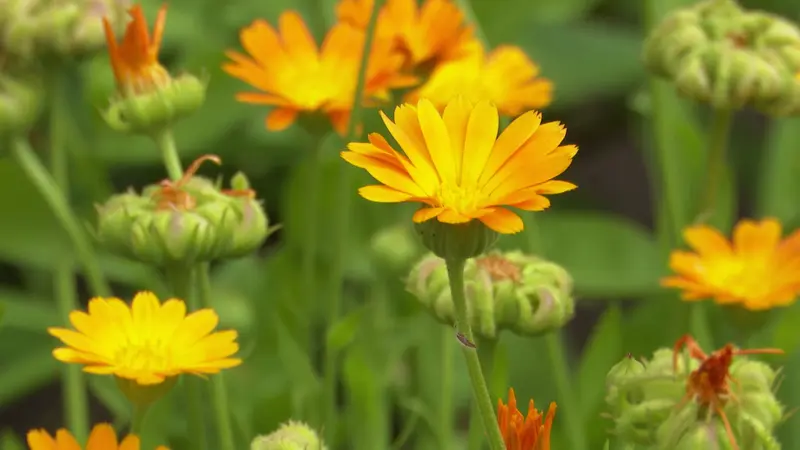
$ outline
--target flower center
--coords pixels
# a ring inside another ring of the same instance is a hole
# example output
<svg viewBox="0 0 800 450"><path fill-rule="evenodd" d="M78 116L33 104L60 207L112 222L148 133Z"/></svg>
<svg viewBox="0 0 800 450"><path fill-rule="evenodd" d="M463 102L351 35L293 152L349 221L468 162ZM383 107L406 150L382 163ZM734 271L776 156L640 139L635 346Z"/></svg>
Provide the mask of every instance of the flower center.
<svg viewBox="0 0 800 450"><path fill-rule="evenodd" d="M117 366L133 370L150 371L163 370L171 367L172 359L167 347L164 342L154 341L146 341L135 343L129 342L127 345L117 350L114 358Z"/></svg>
<svg viewBox="0 0 800 450"><path fill-rule="evenodd" d="M479 204L479 200L481 200L480 192L476 189L471 187L463 187L453 183L442 183L436 196L441 207L451 209L465 216L469 216L480 209Z"/></svg>
<svg viewBox="0 0 800 450"><path fill-rule="evenodd" d="M707 278L710 284L721 290L727 291L739 298L749 298L763 296L771 291L773 270L769 255L749 256L739 256L728 257L710 260L707 266Z"/></svg>

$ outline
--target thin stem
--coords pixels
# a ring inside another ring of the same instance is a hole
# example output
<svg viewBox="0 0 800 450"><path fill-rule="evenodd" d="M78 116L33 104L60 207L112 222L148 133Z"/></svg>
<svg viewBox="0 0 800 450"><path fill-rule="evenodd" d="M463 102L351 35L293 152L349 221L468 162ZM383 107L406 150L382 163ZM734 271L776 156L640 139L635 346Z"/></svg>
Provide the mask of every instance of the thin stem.
<svg viewBox="0 0 800 450"><path fill-rule="evenodd" d="M317 285L316 270L318 234L318 220L319 194L320 160L322 151L321 146L324 138L314 134L315 146L309 156L310 161L309 176L306 181L306 201L305 234L302 240L301 259L301 277L304 305L317 305ZM310 333L309 314L302 314L305 331ZM311 338L311 346L310 350L312 354L317 350Z"/></svg>
<svg viewBox="0 0 800 450"><path fill-rule="evenodd" d="M134 405L131 426L130 433L140 437L142 433L144 421L148 412L149 412L151 404L150 403L142 405Z"/></svg>
<svg viewBox="0 0 800 450"><path fill-rule="evenodd" d="M153 137L162 154L163 161L169 177L173 181L179 180L183 175L183 170L173 133L170 129L165 129L155 134Z"/></svg>
<svg viewBox="0 0 800 450"><path fill-rule="evenodd" d="M495 339L482 339L478 345L478 355L482 365L482 369L487 381L490 394L490 397L494 398L498 397L498 386L501 384L505 385L506 374L497 368L496 356L498 348L498 341ZM480 423L480 413L473 401L470 417L468 439L468 450L480 450L483 448L484 436Z"/></svg>
<svg viewBox="0 0 800 450"><path fill-rule="evenodd" d="M344 265L346 260L351 197L350 188L352 171L346 169L345 164L339 164L337 199L338 210L335 218L333 234L336 247L331 270L332 288L327 317L329 330L337 324L341 315L344 280ZM361 53L360 66L353 101L353 107L347 130L348 143L357 140L360 133L363 110L363 100L371 47L375 37L378 14L385 0L375 0L365 32L366 36ZM325 439L332 448L337 447L334 439L337 404L336 393L338 382L338 371L337 367L338 355L336 349L326 344L324 360L324 419Z"/></svg>
<svg viewBox="0 0 800 450"><path fill-rule="evenodd" d="M704 201L701 211L701 215L707 215L709 220L714 216L717 209L718 192L719 186L723 180L724 170L726 163L726 153L732 120L732 113L728 110L714 110L712 119L707 169L706 189L704 195Z"/></svg>
<svg viewBox="0 0 800 450"><path fill-rule="evenodd" d="M441 396L438 408L437 414L439 429L439 442L441 450L450 450L454 448L454 435L453 431L454 423L453 384L453 375L454 371L453 356L453 348L454 342L452 329L445 327L440 327L441 351L440 358Z"/></svg>
<svg viewBox="0 0 800 450"><path fill-rule="evenodd" d="M580 411L574 395L574 387L566 358L567 351L562 341L560 330L546 334L545 339L551 365L560 405L559 411L564 411L562 416L570 443L567 447L573 450L586 450L588 446L586 435Z"/></svg>
<svg viewBox="0 0 800 450"><path fill-rule="evenodd" d="M56 219L67 234L72 243L77 258L83 267L89 287L93 295L107 297L111 295L111 290L100 267L91 244L84 232L78 219L72 212L64 195L57 184L39 160L25 137L18 136L13 139L11 147L13 155L22 169L42 196L54 214Z"/></svg>
<svg viewBox="0 0 800 450"><path fill-rule="evenodd" d="M221 372L211 377L212 405L214 412L215 420L221 443L221 450L235 450L235 446L230 415L230 410L228 401L226 385L224 379L224 373ZM203 263L198 267L197 272L199 280L200 303L203 308L212 308L211 295L211 286L209 270L209 263Z"/></svg>
<svg viewBox="0 0 800 450"><path fill-rule="evenodd" d="M505 445L497 421L492 402L484 377L477 351L473 348L462 345L462 352L465 357L475 400L483 423L484 430L489 439L490 449L495 450L505 450ZM470 342L475 342L468 316L464 282L464 271L466 260L449 260L446 262L452 298L455 307L458 329Z"/></svg>
<svg viewBox="0 0 800 450"><path fill-rule="evenodd" d="M199 379L192 376L185 376L182 381L187 403L187 410L188 436L192 450L205 450L207 440L205 423L202 412L205 399ZM190 267L178 266L172 266L165 269L167 280L174 296L185 301L190 311L197 311L198 303L192 291L194 273Z"/></svg>

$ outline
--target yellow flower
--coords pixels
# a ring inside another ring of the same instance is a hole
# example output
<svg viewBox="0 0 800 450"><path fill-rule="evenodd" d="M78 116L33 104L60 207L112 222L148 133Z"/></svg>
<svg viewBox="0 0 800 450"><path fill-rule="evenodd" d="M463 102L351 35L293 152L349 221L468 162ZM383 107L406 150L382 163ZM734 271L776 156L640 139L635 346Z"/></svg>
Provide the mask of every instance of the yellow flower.
<svg viewBox="0 0 800 450"><path fill-rule="evenodd" d="M462 57L480 48L480 44L475 39L472 28L465 23L463 12L450 0L425 0L420 8L417 0L387 0L378 18L377 35L383 38L391 38L408 57L407 65L416 66L430 61L439 62ZM365 30L374 4L374 0L342 0L337 6L337 15L340 21L348 23Z"/></svg>
<svg viewBox="0 0 800 450"><path fill-rule="evenodd" d="M49 333L62 341L67 346L53 350L53 356L64 363L76 363L85 365L84 371L96 374L111 374L120 378L134 381L140 385L154 385L184 373L197 375L218 373L222 369L233 367L241 363L240 359L229 358L238 351L237 331L212 332L218 323L218 315L212 309L203 309L187 315L184 300L169 299L163 303L151 292L138 292L134 298L131 307L118 298L94 298L90 300L87 313L80 311L70 313L70 321L77 331L61 328L48 328Z"/></svg>
<svg viewBox="0 0 800 450"><path fill-rule="evenodd" d="M543 414L535 408L534 401L530 399L526 418L517 407L515 395L513 388L509 388L509 405L504 405L502 399L498 399L498 424L504 439L506 450L550 450L550 434L557 406L555 402L550 403L546 416L543 422Z"/></svg>
<svg viewBox="0 0 800 450"><path fill-rule="evenodd" d="M733 242L729 242L719 231L704 225L691 226L684 231L684 240L697 252L673 251L670 257L670 267L678 275L664 278L661 284L666 287L680 288L683 292L682 298L689 301L711 299L720 304L740 304L748 310L764 310L793 303L800 290L800 229L781 241L782 228L778 220L769 218L761 221L743 220L736 225L733 234Z"/></svg>
<svg viewBox="0 0 800 450"><path fill-rule="evenodd" d="M225 53L233 61L222 66L228 74L241 80L262 91L241 93L236 97L240 102L270 105L277 107L266 117L266 127L270 130L282 130L292 124L300 112L323 112L329 117L335 129L342 135L346 130L352 108L365 38L365 32L346 24L338 24L328 31L320 50L298 12L288 11L280 15L278 31L264 20L257 20L240 32L240 40L248 55L232 51ZM367 73L364 101L385 100L391 88L406 87L416 84L416 78L400 73L404 57L392 50L392 42L384 40L375 40L372 46Z"/></svg>
<svg viewBox="0 0 800 450"><path fill-rule="evenodd" d="M128 435L122 441L118 443L116 433L110 424L104 423L95 425L91 432L88 441L84 450L140 450L140 441L138 437L134 435ZM27 442L30 450L81 450L80 445L67 429L59 429L54 438L46 431L42 429L28 431ZM155 450L169 450L164 446L158 446Z"/></svg>
<svg viewBox="0 0 800 450"><path fill-rule="evenodd" d="M351 164L366 170L382 184L363 187L358 192L368 200L378 202L417 202L427 205L414 213L413 220L418 223L435 218L444 223L464 223L477 219L499 233L515 233L524 229L521 217L501 206L509 206L530 211L544 210L551 204L544 194L561 193L575 188L575 184L551 179L566 171L578 149L573 145L560 145L566 134L565 128L558 122L541 123L541 115L531 110L513 121L498 138L499 119L497 109L488 102L473 103L459 96L449 103L441 115L427 99L420 100L417 106L406 104L395 108L394 123L381 111L383 121L404 152L398 154L381 135L374 133L369 136L369 143L350 143L342 157Z"/></svg>
<svg viewBox="0 0 800 450"><path fill-rule="evenodd" d="M123 92L133 91L137 93L151 90L155 86L166 84L170 79L168 72L158 61L158 55L162 40L166 18L167 6L162 5L158 13L151 37L148 31L147 24L141 5L137 4L130 8L129 13L133 20L128 24L122 41L118 44L112 27L108 19L104 17L103 22L111 64L118 87Z"/></svg>
<svg viewBox="0 0 800 450"><path fill-rule="evenodd" d="M488 100L496 105L502 115L515 116L529 109L540 109L550 105L552 98L553 85L549 80L539 77L539 69L520 48L513 46L500 46L487 55L482 51L476 52L465 58L444 63L436 68L429 79L423 86L408 94L406 101L413 102L420 98L426 98L433 102L437 109L442 110L448 102L458 95L462 95L474 102Z"/></svg>

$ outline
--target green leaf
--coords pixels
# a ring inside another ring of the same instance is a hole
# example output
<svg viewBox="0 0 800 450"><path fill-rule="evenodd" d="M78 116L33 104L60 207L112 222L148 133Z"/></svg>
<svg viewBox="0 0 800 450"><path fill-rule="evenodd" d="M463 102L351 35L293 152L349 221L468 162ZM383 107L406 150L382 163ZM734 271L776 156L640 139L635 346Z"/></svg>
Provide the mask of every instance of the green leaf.
<svg viewBox="0 0 800 450"><path fill-rule="evenodd" d="M328 348L332 350L339 351L343 349L353 341L361 326L367 309L367 304L362 306L350 312L331 327L327 334L326 340Z"/></svg>
<svg viewBox="0 0 800 450"><path fill-rule="evenodd" d="M17 436L13 432L9 431L5 431L0 438L0 450L26 450L26 448Z"/></svg>
<svg viewBox="0 0 800 450"><path fill-rule="evenodd" d="M800 118L774 120L771 125L764 154L763 169L760 176L756 209L758 217L773 216L784 222L795 222L800 219L798 207L800 203L800 178L798 174L800 167Z"/></svg>
<svg viewBox="0 0 800 450"><path fill-rule="evenodd" d="M17 337L11 337L7 327L0 334L0 339L12 339L16 346L25 351L11 352L8 348L0 349L0 353L3 357L0 367L0 405L6 405L29 394L54 380L58 375L58 371L62 364L52 357L52 347L49 343L45 346L40 342L33 344Z"/></svg>
<svg viewBox="0 0 800 450"><path fill-rule="evenodd" d="M0 304L5 310L6 328L30 331L45 334L48 327L59 325L61 323L53 303L44 299L35 298L26 292L3 288L0 288Z"/></svg>
<svg viewBox="0 0 800 450"><path fill-rule="evenodd" d="M602 402L605 389L603 381L607 372L623 355L623 338L622 334L623 320L621 309L619 303L612 303L595 326L587 346L583 352L578 370L577 380L582 409L585 418L590 418L590 413L594 411L598 404Z"/></svg>

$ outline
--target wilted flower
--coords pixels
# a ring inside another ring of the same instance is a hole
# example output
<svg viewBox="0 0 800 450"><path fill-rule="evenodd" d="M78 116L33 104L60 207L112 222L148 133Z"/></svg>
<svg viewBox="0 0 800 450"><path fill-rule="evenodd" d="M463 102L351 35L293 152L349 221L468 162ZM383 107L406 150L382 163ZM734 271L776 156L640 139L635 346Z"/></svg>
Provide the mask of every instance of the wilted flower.
<svg viewBox="0 0 800 450"><path fill-rule="evenodd" d="M279 429L269 435L256 437L251 444L251 450L304 450L308 449L323 450L327 450L327 448L315 431L305 424L301 422L290 421L281 425Z"/></svg>
<svg viewBox="0 0 800 450"><path fill-rule="evenodd" d="M775 219L766 219L761 221L742 220L735 226L732 243L718 231L706 225L691 226L684 231L684 239L697 253L676 250L671 253L670 266L677 275L662 279L662 285L681 289L683 300L693 301L711 299L720 304L741 306L748 310L764 310L793 303L800 289L800 230L781 240L782 225Z"/></svg>
<svg viewBox="0 0 800 450"><path fill-rule="evenodd" d="M102 423L94 426L91 432L87 443L84 450L140 450L140 439L134 435L128 435L120 442L118 442L116 433L111 425L107 423ZM30 450L81 450L81 446L68 430L64 429L59 429L54 437L49 434L46 430L42 429L28 431L27 438L28 446ZM164 446L159 446L154 450L169 450Z"/></svg>
<svg viewBox="0 0 800 450"><path fill-rule="evenodd" d="M550 435L557 406L555 402L551 402L546 415L536 409L533 400L529 401L526 417L517 407L514 389L509 387L509 402L507 406L503 404L502 398L498 400L498 424L505 443L506 450L550 450Z"/></svg>
<svg viewBox="0 0 800 450"><path fill-rule="evenodd" d="M530 109L541 109L551 104L553 87L552 82L539 76L539 69L519 47L506 45L498 47L488 54L481 50L472 53L468 56L441 64L435 69L426 83L408 94L406 101L414 103L421 98L429 99L441 112L451 100L460 95L475 103L484 100L492 102L503 116L516 116Z"/></svg>
<svg viewBox="0 0 800 450"><path fill-rule="evenodd" d="M280 15L278 31L264 20L257 20L240 32L240 39L247 55L232 51L225 52L232 61L223 66L224 71L263 92L248 92L237 94L237 100L242 102L276 106L266 119L266 127L270 130L282 130L293 124L300 113L323 113L329 118L335 130L341 134L345 134L352 109L366 36L364 32L341 22L329 30L320 49L298 12L288 11ZM375 40L372 45L366 77L363 102L370 104L385 100L392 88L411 86L416 83L416 78L400 73L404 57L392 50L392 42L385 40Z"/></svg>

